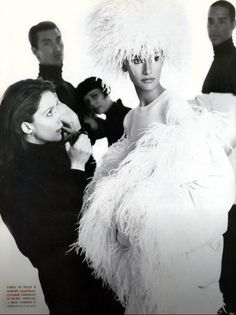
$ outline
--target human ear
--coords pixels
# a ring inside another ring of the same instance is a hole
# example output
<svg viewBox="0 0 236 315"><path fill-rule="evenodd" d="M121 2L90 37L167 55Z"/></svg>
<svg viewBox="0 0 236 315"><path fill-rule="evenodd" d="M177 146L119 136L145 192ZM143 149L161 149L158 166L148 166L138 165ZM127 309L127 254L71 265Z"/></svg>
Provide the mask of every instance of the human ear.
<svg viewBox="0 0 236 315"><path fill-rule="evenodd" d="M236 25L236 21L234 20L232 23L232 29L233 31Z"/></svg>
<svg viewBox="0 0 236 315"><path fill-rule="evenodd" d="M31 47L31 49L33 53L37 58L39 61L40 55L39 57L39 52L38 48L34 47Z"/></svg>
<svg viewBox="0 0 236 315"><path fill-rule="evenodd" d="M24 133L28 135L32 133L32 129L30 123L26 122L24 122L21 124L21 128Z"/></svg>
<svg viewBox="0 0 236 315"><path fill-rule="evenodd" d="M128 71L127 62L128 61L124 61L122 65L122 69L125 73L126 72Z"/></svg>

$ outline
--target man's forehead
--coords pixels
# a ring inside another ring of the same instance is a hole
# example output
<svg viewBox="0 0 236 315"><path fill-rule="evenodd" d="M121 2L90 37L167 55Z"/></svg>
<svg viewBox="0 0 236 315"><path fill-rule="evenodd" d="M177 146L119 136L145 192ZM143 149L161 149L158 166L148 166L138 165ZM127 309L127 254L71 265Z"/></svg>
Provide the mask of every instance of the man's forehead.
<svg viewBox="0 0 236 315"><path fill-rule="evenodd" d="M226 18L224 19L230 18L228 9L220 6L215 6L210 8L208 13L208 17L215 18Z"/></svg>
<svg viewBox="0 0 236 315"><path fill-rule="evenodd" d="M54 38L61 37L61 34L59 30L55 28L54 29L44 30L38 32L37 35L38 41L42 41L42 40Z"/></svg>

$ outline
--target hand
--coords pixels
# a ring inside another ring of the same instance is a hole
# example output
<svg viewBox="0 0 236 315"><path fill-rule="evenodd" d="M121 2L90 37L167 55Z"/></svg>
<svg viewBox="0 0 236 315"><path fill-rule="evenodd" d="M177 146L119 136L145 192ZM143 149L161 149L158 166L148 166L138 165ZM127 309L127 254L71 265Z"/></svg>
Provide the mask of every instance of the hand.
<svg viewBox="0 0 236 315"><path fill-rule="evenodd" d="M84 118L84 122L88 124L91 128L91 129L96 130L98 129L98 124L96 120L95 116L85 116Z"/></svg>
<svg viewBox="0 0 236 315"><path fill-rule="evenodd" d="M59 103L58 108L61 114L61 119L63 123L63 128L66 132L70 133L74 133L80 130L81 129L81 125L78 117L77 114L66 105L62 103Z"/></svg>
<svg viewBox="0 0 236 315"><path fill-rule="evenodd" d="M92 148L90 140L86 134L81 134L78 139L74 144L72 147L68 141L65 145L67 153L71 161L71 169L76 169L84 171L85 169L85 165L89 158L92 152Z"/></svg>

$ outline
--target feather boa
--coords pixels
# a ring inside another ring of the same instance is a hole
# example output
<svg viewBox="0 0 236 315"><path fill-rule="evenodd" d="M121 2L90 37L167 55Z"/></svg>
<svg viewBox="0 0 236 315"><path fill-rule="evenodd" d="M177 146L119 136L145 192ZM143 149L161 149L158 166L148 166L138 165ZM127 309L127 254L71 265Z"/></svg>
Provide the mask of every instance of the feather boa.
<svg viewBox="0 0 236 315"><path fill-rule="evenodd" d="M188 257L201 250L219 251L218 243L227 226L227 213L234 201L234 180L232 170L227 158L213 130L213 120L205 110L195 113L194 118L180 125L171 124L167 125L154 123L139 140L134 150L128 153L128 140L124 138L110 148L87 190L84 201L83 214L80 222L78 243L74 245L83 251L89 264L94 269L96 277L101 277L114 291L119 299L124 305L141 313L176 313L184 311L176 305L194 297L199 306L203 301L198 296L199 286L204 286L218 280L215 274L207 279L198 270L202 268L202 262L197 260L191 266ZM204 297L210 304L210 299L205 292Z"/></svg>

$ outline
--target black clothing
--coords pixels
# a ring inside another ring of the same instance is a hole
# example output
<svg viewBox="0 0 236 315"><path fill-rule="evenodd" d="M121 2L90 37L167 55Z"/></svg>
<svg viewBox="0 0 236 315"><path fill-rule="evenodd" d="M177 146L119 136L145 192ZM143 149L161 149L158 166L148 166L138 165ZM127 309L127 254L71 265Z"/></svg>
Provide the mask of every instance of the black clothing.
<svg viewBox="0 0 236 315"><path fill-rule="evenodd" d="M236 312L236 205L233 205L229 212L228 221L228 228L224 236L224 245L222 261L222 267L220 281L220 289L223 294L224 302L229 312Z"/></svg>
<svg viewBox="0 0 236 315"><path fill-rule="evenodd" d="M105 113L106 115L105 125L104 125L106 137L107 137L109 146L116 142L120 139L124 132L123 123L124 118L131 108L125 107L120 99L117 100L117 101L113 103L109 110Z"/></svg>
<svg viewBox="0 0 236 315"><path fill-rule="evenodd" d="M45 65L39 64L39 71L38 78L42 78L44 80L52 81L54 84L56 88L56 92L58 97L61 102L65 104L78 114L78 105L75 88L74 89L73 85L66 81L62 78L62 66Z"/></svg>
<svg viewBox="0 0 236 315"><path fill-rule="evenodd" d="M62 66L46 65L39 64L39 71L38 78L39 78L53 82L56 88L56 93L60 101L65 104L69 107L78 115L80 122L82 128L86 131L91 139L91 132L89 126L83 122L83 114L81 109L79 106L76 93L76 90L73 85L66 81L62 77ZM86 164L86 173L88 176L88 178L92 178L96 167L96 162L92 155ZM93 139L90 140L93 141Z"/></svg>
<svg viewBox="0 0 236 315"><path fill-rule="evenodd" d="M21 154L12 162L11 167L2 179L0 190L0 205L2 218L13 236L19 249L31 262L38 270L39 278L45 298L51 314L114 314L112 307L113 298L108 290L103 289L100 282L92 277L90 271L81 256L72 251L68 252L69 246L77 239L76 224L82 203L83 191L85 187L86 180L84 172L70 169L70 162L66 152L61 149L60 145L56 144L37 145L29 144L27 152ZM118 303L115 311L120 307Z"/></svg>
<svg viewBox="0 0 236 315"><path fill-rule="evenodd" d="M218 92L219 93L231 93L236 95L236 48L233 44L232 38L231 38L221 44L213 47L214 51L214 59L211 66L209 71L205 79L202 89L202 93Z"/></svg>
<svg viewBox="0 0 236 315"><path fill-rule="evenodd" d="M231 37L230 39L219 45L213 47L214 51L214 59L203 85L202 92L207 93L215 92L220 93L231 93L236 95L236 50ZM226 306L229 311L236 312L236 240L236 206L234 205L229 212L228 221L228 229L224 236L224 245L222 261L222 266L220 280L220 287Z"/></svg>
<svg viewBox="0 0 236 315"><path fill-rule="evenodd" d="M105 114L106 115L106 119L100 119L96 122L98 122L98 130L94 132L94 133L93 137L97 137L95 138L98 139L105 137L107 138L109 146L118 141L122 136L124 132L123 123L124 118L131 108L124 106L120 98L115 103L114 101L112 105L109 109Z"/></svg>

